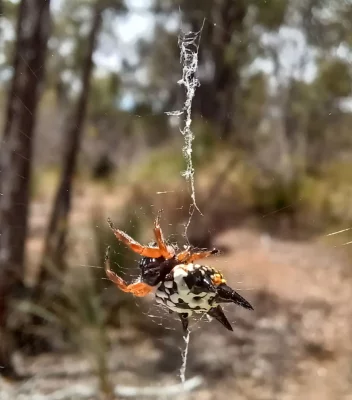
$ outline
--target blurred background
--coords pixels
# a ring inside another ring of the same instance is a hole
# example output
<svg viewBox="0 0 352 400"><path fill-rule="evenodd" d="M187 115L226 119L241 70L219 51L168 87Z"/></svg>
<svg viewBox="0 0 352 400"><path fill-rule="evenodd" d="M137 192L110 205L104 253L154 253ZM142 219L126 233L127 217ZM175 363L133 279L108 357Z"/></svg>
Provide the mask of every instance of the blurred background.
<svg viewBox="0 0 352 400"><path fill-rule="evenodd" d="M352 180L352 1L341 0L0 0L0 384L0 399L148 398L139 389L154 386L149 398L207 399L352 399L352 266L351 262ZM161 207L163 232L173 242L220 249L222 254L206 261L226 274L228 282L255 307L252 312L229 305L226 310L235 332L227 332L218 322L192 321L186 378L200 377L189 394L169 386L178 384L184 344L179 319L158 308L152 298L138 299L117 290L104 276L104 253L110 244L112 268L128 281L138 277L138 257L116 241L105 220L110 217L116 226L144 244L152 240L153 220ZM183 109L186 89L177 83L183 75L178 42L180 30L198 32L202 27L197 75L199 82L192 105L193 156L196 202L202 214L193 208L190 187L182 174L187 168L183 152L185 114L169 116L167 112Z"/></svg>

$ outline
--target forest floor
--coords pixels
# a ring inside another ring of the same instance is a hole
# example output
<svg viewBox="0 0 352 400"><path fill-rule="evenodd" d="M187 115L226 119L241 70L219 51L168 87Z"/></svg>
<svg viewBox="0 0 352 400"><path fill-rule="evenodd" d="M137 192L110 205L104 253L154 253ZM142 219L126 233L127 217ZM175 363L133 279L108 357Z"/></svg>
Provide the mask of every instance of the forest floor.
<svg viewBox="0 0 352 400"><path fill-rule="evenodd" d="M351 400L352 395L352 266L345 247L335 247L327 241L313 239L302 242L274 237L245 225L223 232L216 239L216 245L229 249L224 254L213 258L211 263L223 271L230 285L238 290L254 307L255 311L248 311L232 306L226 306L226 312L234 328L234 332L227 331L215 321L194 323L191 335L186 377L201 376L205 383L193 392L176 398L195 400L218 400L226 398L240 400L288 400L300 398L307 400ZM113 333L112 348L109 354L111 378L114 383L132 386L159 386L162 399L163 387L179 382L179 369L181 365L181 350L184 346L179 321L165 313L153 318L155 311L151 297L147 302L149 316L143 319L144 329L123 328ZM20 399L20 393L32 393L32 397L22 397L36 399L35 393L47 394L70 387L78 383L89 386L95 382L94 374L87 360L78 354L45 354L34 358L26 357L21 360L23 371L34 376L24 383L14 385L6 384L0 391L0 399ZM39 243L35 235L44 211L38 204L38 212L33 213L33 239L28 246L37 255ZM78 223L83 216L76 215L72 218ZM136 300L136 307L142 303Z"/></svg>

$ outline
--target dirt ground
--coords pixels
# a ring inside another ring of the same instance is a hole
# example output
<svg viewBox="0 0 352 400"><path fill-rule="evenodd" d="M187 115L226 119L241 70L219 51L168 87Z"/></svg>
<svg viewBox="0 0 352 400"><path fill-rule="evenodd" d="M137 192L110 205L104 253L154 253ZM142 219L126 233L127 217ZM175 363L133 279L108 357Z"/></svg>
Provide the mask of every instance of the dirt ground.
<svg viewBox="0 0 352 400"><path fill-rule="evenodd" d="M222 233L216 240L216 245L230 249L218 257L214 257L211 262L225 273L229 284L240 292L254 307L254 311L243 310L231 305L226 307L226 312L234 328L234 332L227 331L217 322L193 322L186 374L187 378L198 376L203 377L203 384L191 393L179 395L171 398L198 400L218 400L222 399L251 400L294 399L317 400L352 400L352 266L345 247L335 247L327 241L313 240L302 242L278 239L257 230L244 226ZM148 398L165 398L162 388L179 382L179 371L181 364L181 350L184 346L179 322L169 315L156 312L150 297L144 304L136 300L136 307L141 307L143 329L124 329L112 333L112 348L109 354L111 377L113 383L136 387L159 386L161 395ZM45 395L79 384L86 388L96 382L88 361L78 354L47 354L34 358L23 358L18 362L24 372L32 374L32 378L21 384L0 383L0 399L45 399L37 394ZM29 248L33 249L38 245L34 239Z"/></svg>

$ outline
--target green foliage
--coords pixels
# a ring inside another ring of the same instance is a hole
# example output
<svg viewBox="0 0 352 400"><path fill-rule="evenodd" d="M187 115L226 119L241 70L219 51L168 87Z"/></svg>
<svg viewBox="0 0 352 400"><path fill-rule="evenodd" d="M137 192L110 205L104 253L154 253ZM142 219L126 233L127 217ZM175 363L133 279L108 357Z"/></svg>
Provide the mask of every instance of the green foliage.
<svg viewBox="0 0 352 400"><path fill-rule="evenodd" d="M265 27L270 30L275 30L279 28L283 24L286 12L289 4L289 0L255 0L251 2L257 9L258 13L257 18L257 22L261 25Z"/></svg>
<svg viewBox="0 0 352 400"><path fill-rule="evenodd" d="M95 77L92 81L91 85L90 106L89 104L90 112L90 117L93 119L105 116L109 113L117 112L117 106L119 98L119 94L121 83L120 78L118 74L112 72L103 77Z"/></svg>
<svg viewBox="0 0 352 400"><path fill-rule="evenodd" d="M253 185L253 195L254 207L259 213L266 214L290 208L289 212L298 208L301 195L302 183L298 180L293 180L295 181L284 183L280 178L266 183L258 182Z"/></svg>
<svg viewBox="0 0 352 400"><path fill-rule="evenodd" d="M136 138L139 143L144 143L149 148L157 148L162 145L170 139L170 132L168 124L168 118L165 114L154 111L152 105L147 102L140 102L133 107L132 114L139 116L132 121L133 130L135 133Z"/></svg>
<svg viewBox="0 0 352 400"><path fill-rule="evenodd" d="M349 224L352 220L352 209L350 201L352 192L351 175L351 162L333 162L324 169L324 174L319 177L306 179L303 193L303 197L307 210L311 210L314 215L327 226L334 224Z"/></svg>
<svg viewBox="0 0 352 400"><path fill-rule="evenodd" d="M174 144L156 150L150 153L146 160L142 162L130 171L130 180L149 183L165 182L180 177L180 172L186 168L185 162L181 151L175 151L176 144ZM179 140L177 144L178 148L182 147L182 142ZM126 180L126 173L125 171L123 179Z"/></svg>
<svg viewBox="0 0 352 400"><path fill-rule="evenodd" d="M56 291L50 293L50 298L42 298L36 303L25 301L20 307L23 312L40 317L45 320L54 332L63 331L70 343L89 359L98 379L101 393L107 394L111 392L108 363L109 359L109 327L111 323L118 326L124 321L131 321L134 314L135 304L132 296L122 294L111 282L107 282L104 269L104 262L107 246L111 246L109 256L112 269L123 277L132 265L130 251L117 240L98 210L97 210L92 219L94 246L90 251L90 265L95 267L70 267L65 275L62 275L56 266L52 266L53 278L56 283ZM114 221L119 228L126 231L137 240L141 237L142 220L128 212Z"/></svg>
<svg viewBox="0 0 352 400"><path fill-rule="evenodd" d="M57 301L53 306L53 312L68 333L70 339L78 348L91 362L98 379L101 392L107 394L111 393L111 385L108 375L108 365L109 343L107 325L108 311L104 307L102 301L101 293L97 290L96 277L88 267L85 271L73 269L66 284L63 287L60 296L62 301Z"/></svg>
<svg viewBox="0 0 352 400"><path fill-rule="evenodd" d="M337 58L332 59L324 60L320 65L318 76L316 80L316 84L322 89L326 96L334 98L341 98L346 97L351 95L352 89L352 75L350 66L348 62L344 60Z"/></svg>
<svg viewBox="0 0 352 400"><path fill-rule="evenodd" d="M109 342L107 321L110 310L105 308L102 301L102 296L97 287L97 277L93 270L88 268L71 268L66 276L62 276L58 271L53 272L61 292L56 293L54 297L50 297L45 300L41 297L40 302L24 301L20 304L19 309L26 314L38 317L46 322L46 332L52 332L52 337L57 340L59 331L63 333L72 345L88 358L97 377L101 393L108 394L111 390L111 386L108 375L108 360Z"/></svg>
<svg viewBox="0 0 352 400"><path fill-rule="evenodd" d="M248 77L243 86L241 96L242 100L239 104L242 120L238 123L240 130L244 131L244 135L248 136L248 131L255 131L260 123L262 121L268 96L268 86L267 77L261 71Z"/></svg>
<svg viewBox="0 0 352 400"><path fill-rule="evenodd" d="M216 137L214 133L215 127L211 123L207 123L202 118L198 118L194 121L192 130L194 134L193 148L192 157L193 165L195 169L201 168L212 162L213 159L216 155L214 149L217 145Z"/></svg>

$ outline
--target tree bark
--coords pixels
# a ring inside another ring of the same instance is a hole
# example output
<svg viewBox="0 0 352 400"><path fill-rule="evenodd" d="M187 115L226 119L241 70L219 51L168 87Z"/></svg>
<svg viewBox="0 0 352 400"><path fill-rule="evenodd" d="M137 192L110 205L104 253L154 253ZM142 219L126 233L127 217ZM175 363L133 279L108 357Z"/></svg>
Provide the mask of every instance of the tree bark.
<svg viewBox="0 0 352 400"><path fill-rule="evenodd" d="M9 93L5 127L2 144L0 151L0 363L1 367L0 374L11 376L16 375L11 359L14 347L7 325L7 318L9 311L9 304L17 285L23 284L25 256L25 243L27 232L32 152L32 145L38 104L40 96L41 86L43 82L45 57L50 27L50 1L34 0L22 0L19 6L19 10L17 26L17 40L13 64L14 68L14 73Z"/></svg>
<svg viewBox="0 0 352 400"><path fill-rule="evenodd" d="M66 143L63 164L63 168L58 189L56 193L47 231L44 253L40 270L40 276L38 284L42 286L45 281L49 278L48 274L51 267L58 268L63 268L66 245L67 228L71 202L73 179L76 168L77 160L80 147L83 128L90 88L90 80L93 67L93 56L101 23L102 2L98 1L93 11L93 17L91 30L87 40L88 46L86 55L83 66L82 77L82 88L77 103L75 111L70 120L66 135Z"/></svg>
<svg viewBox="0 0 352 400"><path fill-rule="evenodd" d="M202 36L202 41L206 43L210 43L210 52L212 61L214 68L214 73L210 82L202 82L199 88L199 94L195 101L195 108L200 115L205 119L214 123L218 133L222 139L227 140L231 138L236 120L236 100L240 85L240 79L241 67L246 61L246 43L245 18L247 13L248 5L245 0L215 0L212 7L210 19L217 24L206 24ZM200 51L200 57L204 56L204 51L201 46ZM199 26L195 25L192 30L199 30Z"/></svg>
<svg viewBox="0 0 352 400"><path fill-rule="evenodd" d="M235 103L236 96L240 85L240 75L242 63L241 59L243 56L243 48L245 40L244 35L244 21L248 7L243 0L234 1L227 0L222 2L218 12L218 18L221 29L214 29L214 55L216 70L214 82L215 86L217 121L221 129L221 135L224 140L229 139L232 133L233 125L236 110Z"/></svg>

